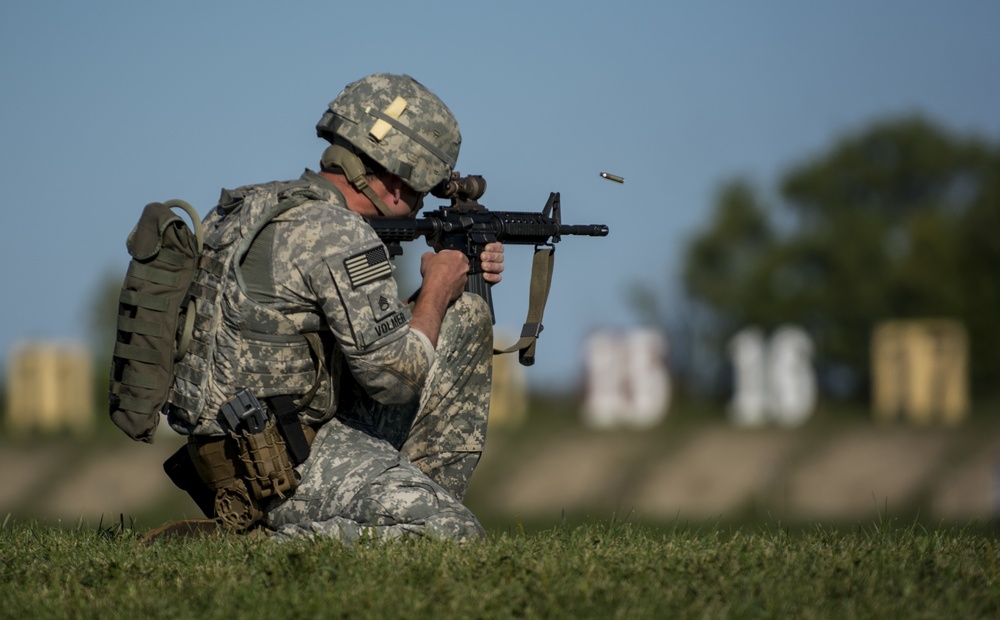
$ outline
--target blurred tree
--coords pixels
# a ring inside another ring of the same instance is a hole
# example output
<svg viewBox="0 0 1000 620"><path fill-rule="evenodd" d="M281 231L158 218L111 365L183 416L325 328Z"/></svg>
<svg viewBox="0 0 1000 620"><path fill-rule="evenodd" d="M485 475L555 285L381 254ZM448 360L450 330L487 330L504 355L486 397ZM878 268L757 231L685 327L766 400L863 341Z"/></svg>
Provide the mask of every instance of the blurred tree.
<svg viewBox="0 0 1000 620"><path fill-rule="evenodd" d="M757 298L753 288L759 278L760 258L773 250L775 238L766 210L760 203L753 189L745 181L737 180L725 185L719 193L713 219L707 231L694 239L688 248L683 267L683 279L686 291L689 296L715 310L718 323L714 329L725 332L731 330L748 319Z"/></svg>
<svg viewBox="0 0 1000 620"><path fill-rule="evenodd" d="M862 386L869 374L869 340L873 325L883 319L907 317L953 317L962 320L970 331L975 385L983 389L1000 368L1000 274L994 266L1000 261L1000 248L994 239L1000 223L1000 150L980 139L955 135L919 117L881 122L838 142L831 150L790 170L781 180L782 212L763 208L744 182L730 182L722 191L707 229L692 240L684 257L683 280L687 294L706 307L716 320L709 324L710 334L717 343L741 326L752 322L768 329L786 321L803 325L817 341L819 357L832 367L849 369ZM773 220L782 222L780 235Z"/></svg>
<svg viewBox="0 0 1000 620"><path fill-rule="evenodd" d="M720 189L712 225L688 247L688 260L682 265L684 282L689 290L678 292L674 286L661 287L651 286L646 281L629 283L625 290L630 307L643 325L660 327L667 336L675 402L692 395L699 400L718 395L726 381L720 352L725 344L719 338L741 321L742 314L716 311L721 308L744 309L746 299L754 299L749 293L749 269L760 252L772 243L774 234L764 208L750 185L742 180L735 180Z"/></svg>

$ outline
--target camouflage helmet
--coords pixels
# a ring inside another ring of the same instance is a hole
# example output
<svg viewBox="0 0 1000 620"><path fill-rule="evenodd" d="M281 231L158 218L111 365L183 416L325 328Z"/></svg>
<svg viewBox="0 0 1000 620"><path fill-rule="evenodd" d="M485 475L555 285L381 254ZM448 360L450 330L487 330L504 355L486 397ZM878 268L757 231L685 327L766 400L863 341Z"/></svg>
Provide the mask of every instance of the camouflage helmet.
<svg viewBox="0 0 1000 620"><path fill-rule="evenodd" d="M349 84L330 104L316 127L318 135L336 146L343 146L343 142L378 163L417 192L426 193L441 181L450 177L458 157L461 141L458 124L451 112L440 99L420 83L406 75L374 74Z"/></svg>

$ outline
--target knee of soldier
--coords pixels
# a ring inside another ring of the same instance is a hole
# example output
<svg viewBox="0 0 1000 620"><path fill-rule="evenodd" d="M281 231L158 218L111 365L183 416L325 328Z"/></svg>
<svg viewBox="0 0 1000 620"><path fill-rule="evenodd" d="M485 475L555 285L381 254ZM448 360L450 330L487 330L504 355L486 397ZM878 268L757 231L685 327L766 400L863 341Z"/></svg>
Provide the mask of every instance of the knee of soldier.
<svg viewBox="0 0 1000 620"><path fill-rule="evenodd" d="M471 511L443 489L410 466L399 466L391 469L383 474L379 480L366 485L350 508L348 516L356 521L377 525L402 525L405 530L431 537L459 541L479 540L485 536L485 531Z"/></svg>
<svg viewBox="0 0 1000 620"><path fill-rule="evenodd" d="M466 292L459 297L446 312L443 328L457 328L464 332L467 340L492 340L492 316L488 305L482 297Z"/></svg>

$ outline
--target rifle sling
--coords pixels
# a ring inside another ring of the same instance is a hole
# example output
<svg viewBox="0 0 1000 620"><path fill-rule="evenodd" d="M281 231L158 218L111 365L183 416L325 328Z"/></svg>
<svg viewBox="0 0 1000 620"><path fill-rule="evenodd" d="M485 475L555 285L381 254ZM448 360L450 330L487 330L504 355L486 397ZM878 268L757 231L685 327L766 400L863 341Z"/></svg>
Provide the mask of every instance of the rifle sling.
<svg viewBox="0 0 1000 620"><path fill-rule="evenodd" d="M543 329L542 321L545 307L551 284L554 262L554 246L536 246L533 260L529 294L529 306L526 320L522 329L520 338L516 343L505 349L494 348L494 354L502 354L518 351L520 363L525 366L530 366L534 364L537 338Z"/></svg>

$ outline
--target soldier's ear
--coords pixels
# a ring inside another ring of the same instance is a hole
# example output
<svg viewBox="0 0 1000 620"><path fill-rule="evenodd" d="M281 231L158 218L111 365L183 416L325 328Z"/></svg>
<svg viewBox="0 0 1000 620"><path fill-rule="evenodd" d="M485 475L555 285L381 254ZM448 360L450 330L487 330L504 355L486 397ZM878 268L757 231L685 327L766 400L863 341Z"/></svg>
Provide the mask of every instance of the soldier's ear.
<svg viewBox="0 0 1000 620"><path fill-rule="evenodd" d="M394 204L399 204L403 187L403 182L397 175L389 175L389 183L387 187L391 192L393 196Z"/></svg>

